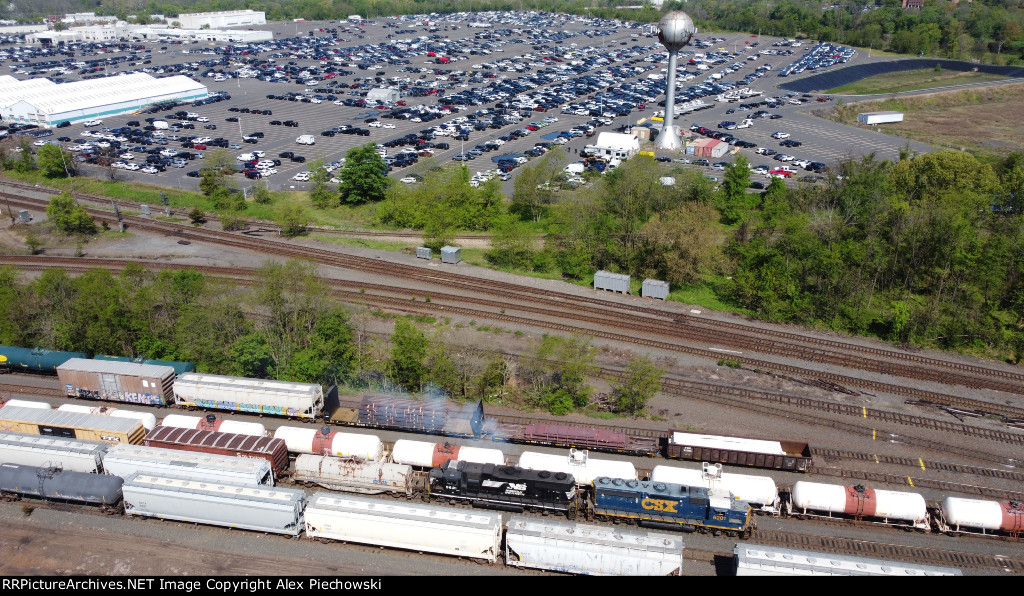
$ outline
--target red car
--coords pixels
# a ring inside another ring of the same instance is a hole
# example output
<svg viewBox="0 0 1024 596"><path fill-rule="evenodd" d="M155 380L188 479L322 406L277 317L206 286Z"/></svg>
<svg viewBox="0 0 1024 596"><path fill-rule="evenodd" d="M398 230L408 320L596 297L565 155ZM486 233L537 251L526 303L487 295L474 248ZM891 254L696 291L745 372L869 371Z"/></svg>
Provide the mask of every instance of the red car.
<svg viewBox="0 0 1024 596"><path fill-rule="evenodd" d="M207 148L208 147L204 144L195 144L193 148L197 150L206 150Z"/></svg>
<svg viewBox="0 0 1024 596"><path fill-rule="evenodd" d="M774 175L781 175L786 178L792 177L793 173L789 171L780 169L773 169L770 173Z"/></svg>
<svg viewBox="0 0 1024 596"><path fill-rule="evenodd" d="M536 131L540 128L534 125L527 125L525 128L528 130L532 131Z"/></svg>

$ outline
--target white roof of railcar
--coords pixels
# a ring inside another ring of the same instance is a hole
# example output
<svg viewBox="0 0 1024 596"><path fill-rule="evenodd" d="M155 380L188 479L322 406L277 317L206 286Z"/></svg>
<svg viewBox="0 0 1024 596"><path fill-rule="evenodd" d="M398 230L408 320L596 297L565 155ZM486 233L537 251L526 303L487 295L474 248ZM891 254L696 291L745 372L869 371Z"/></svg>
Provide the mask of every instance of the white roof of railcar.
<svg viewBox="0 0 1024 596"><path fill-rule="evenodd" d="M962 575L961 571L955 568L937 567L897 561L880 560L778 548L756 545L735 544L734 554L740 568L755 569L764 568L775 573L783 573L789 569L810 572L815 570L836 575L860 575L902 577L933 575Z"/></svg>
<svg viewBox="0 0 1024 596"><path fill-rule="evenodd" d="M112 447L108 452L106 459L112 461L119 459L128 459L137 461L156 462L164 462L190 468L195 468L199 467L227 471L244 471L257 470L270 467L270 462L262 458L237 457L233 456L147 446L141 445L119 444Z"/></svg>
<svg viewBox="0 0 1024 596"><path fill-rule="evenodd" d="M142 422L134 418L124 418L95 414L88 414L56 410L45 410L34 408L7 406L0 410L0 420L8 420L45 426L69 427L103 431L130 433L137 427L142 427Z"/></svg>
<svg viewBox="0 0 1024 596"><path fill-rule="evenodd" d="M98 451L107 451L108 447L107 443L88 441L59 437L48 437L5 431L0 431L0 443L7 445L49 449L86 454L92 454Z"/></svg>
<svg viewBox="0 0 1024 596"><path fill-rule="evenodd" d="M523 517L511 517L508 523L508 530L517 534L546 538L553 538L606 546L625 547L657 552L680 552L685 546L681 538L672 534L653 532L640 529L627 529L616 527L583 524L565 521L532 519Z"/></svg>
<svg viewBox="0 0 1024 596"><path fill-rule="evenodd" d="M443 525L486 528L501 524L501 515L497 513L471 512L439 506L388 502L377 499L335 495L319 491L311 497L308 506L335 511L359 513L384 517L391 519L435 522Z"/></svg>
<svg viewBox="0 0 1024 596"><path fill-rule="evenodd" d="M133 473L124 480L124 487L130 487L149 488L168 491L224 497L240 500L273 503L289 503L303 498L306 494L301 490L276 487L258 487L227 483L214 483L169 476L161 476L138 473Z"/></svg>
<svg viewBox="0 0 1024 596"><path fill-rule="evenodd" d="M676 444L713 448L781 455L786 455L779 442L762 440L722 436L704 435L691 433L673 432L671 441Z"/></svg>
<svg viewBox="0 0 1024 596"><path fill-rule="evenodd" d="M75 358L67 360L64 364L57 367L57 371L70 371L128 375L139 377L149 377L162 378L176 375L173 367L168 366L115 361L110 361Z"/></svg>
<svg viewBox="0 0 1024 596"><path fill-rule="evenodd" d="M211 387L217 387L234 390L240 389L249 390L259 390L278 393L294 393L304 395L316 394L323 391L320 385L314 384L258 379L195 373L184 373L177 377L176 383L201 385Z"/></svg>

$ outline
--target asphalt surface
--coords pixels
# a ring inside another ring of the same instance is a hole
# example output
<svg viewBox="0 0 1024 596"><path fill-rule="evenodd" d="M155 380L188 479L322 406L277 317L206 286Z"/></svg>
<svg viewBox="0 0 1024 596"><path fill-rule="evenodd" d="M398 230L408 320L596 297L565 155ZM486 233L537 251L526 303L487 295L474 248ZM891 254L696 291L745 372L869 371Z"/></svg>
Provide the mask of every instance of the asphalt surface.
<svg viewBox="0 0 1024 596"><path fill-rule="evenodd" d="M201 78L211 91L227 91L233 99L199 107L180 107L207 117L217 130L203 130L203 122L177 135L223 136L242 148L228 150L233 157L251 150L265 151L266 157L282 159L277 174L264 179L272 190L305 190L310 185L292 180L293 175L309 170L309 163L318 158L328 162L338 160L351 148L372 141L380 143L428 128L469 112L495 105L470 106L441 120L419 123L403 120L383 120L396 128L370 128L370 137L353 135L319 136L326 128L347 124L367 128L363 120L380 115L378 110L334 105L331 101L315 104L266 99L266 95L305 90L306 86L245 78L215 82L213 78ZM814 109L831 105L812 101L801 105L786 104L768 111L782 115L781 120L756 119L752 128L730 131L739 138L803 159L834 165L839 160L872 154L881 159L896 159L906 140L877 133L876 129L844 126L809 114ZM464 144L447 137L436 140L450 143L451 149L437 151L431 160L442 165L456 154L550 115L559 121L466 163L472 174L494 168L491 158L499 154L520 153L544 140L540 136L566 130L593 117L564 114L555 108L499 130L474 131ZM738 76L754 71L755 65L770 64L774 70L748 86L768 97L785 95L777 86L794 80L777 76L777 72L813 46L806 43L789 56L764 55L752 62L745 57L771 47L779 39L741 34L714 34L719 40L708 50L689 47L683 52L723 50L734 52L734 61L745 63ZM183 168L170 168L159 174L114 170L117 179L196 190L199 179L185 176L188 171L198 170L202 163L196 159ZM711 96L704 99L715 107L677 118L676 124L685 131L694 123L714 129L721 120L741 121L746 114L735 104L720 103ZM661 50L656 38L636 35L636 29L620 28L610 36L581 40L613 50L641 45L649 48L636 62L645 65L644 59ZM215 45L206 43L178 46L147 42L147 51L153 51L153 67L211 57L194 54ZM533 51L528 44L512 44L489 56L475 56L446 66L453 70L479 70L475 65ZM318 28L339 26L326 23L271 24L275 37L321 35ZM625 125L648 119L660 108L654 103L599 128L598 132L616 130ZM381 18L376 25L366 25L362 37L338 45L384 41L387 31ZM782 164L749 148L738 151L753 165L775 167ZM573 162L585 145L597 142L595 138L575 138L561 148ZM804 145L793 149L782 147L770 135L777 131L787 132ZM102 126L113 128L154 114L105 117ZM57 130L55 136L81 138L81 131L100 128L79 125ZM443 32L446 36L471 38L478 30L465 27ZM273 115L243 114L229 111L230 107L271 110ZM277 156L288 150L307 158L307 163L295 163ZM726 67L722 64L702 72L688 84L695 84ZM433 57L415 56L409 66L435 66ZM266 135L256 144L242 143L241 136L259 131ZM406 103L444 104L444 99L408 97ZM296 137L306 134L315 135L315 146L297 145ZM107 167L84 166L89 175L107 176ZM296 120L299 127L270 126L271 120ZM397 180L409 175L410 168L396 168L389 175ZM849 65L871 61L863 52L857 52ZM235 177L238 187L247 188L255 182L239 175ZM396 65L382 65L386 77L399 75ZM375 72L356 70L353 76L339 78L345 82ZM911 142L911 150L921 153L931 150L928 146ZM639 75L638 79L660 71L668 63L658 62L655 69ZM684 154L657 151L658 156L677 158ZM300 66L321 64L317 61L295 60ZM508 195L514 187L511 179L503 187ZM732 162L733 155L711 160ZM665 163L666 172L681 165ZM720 177L720 173L704 168L705 173ZM713 35L699 33L696 39L707 39ZM224 121L231 116L240 118L238 123ZM463 90L458 84L448 94ZM185 47L191 51L187 56L179 51ZM133 162L142 163L138 154Z"/></svg>

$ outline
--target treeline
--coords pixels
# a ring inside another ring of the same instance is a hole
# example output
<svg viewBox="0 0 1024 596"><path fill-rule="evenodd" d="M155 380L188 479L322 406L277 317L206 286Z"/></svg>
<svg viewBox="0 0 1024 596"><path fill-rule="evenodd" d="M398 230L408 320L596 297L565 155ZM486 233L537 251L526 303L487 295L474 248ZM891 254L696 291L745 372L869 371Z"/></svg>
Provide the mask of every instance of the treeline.
<svg viewBox="0 0 1024 596"><path fill-rule="evenodd" d="M132 264L116 276L106 269L94 269L73 278L61 269L49 269L28 282L12 266L0 266L0 344L194 362L200 372L416 393L429 392L463 400L481 399L537 407L559 414L595 407L631 415L643 414L647 400L658 390L662 371L646 358L637 357L606 399L598 400L589 381L596 369L589 336L544 337L526 347L527 355L517 357L489 351L484 338L476 346L457 345L452 338L456 325L426 317L401 318L375 311L352 313L331 300L312 263L267 263L257 271L255 284L247 288L188 270L152 272ZM370 320L395 321L390 336L367 331ZM503 331L470 323L485 338Z"/></svg>
<svg viewBox="0 0 1024 596"><path fill-rule="evenodd" d="M537 0L455 1L441 4L428 0L354 0L329 2L325 0L248 0L241 4L233 0L164 1L114 0L97 7L93 1L17 0L0 6L0 18L28 19L74 11L95 11L99 14L134 15L164 14L171 17L181 13L249 9L265 11L268 21L288 21L298 17L316 21L343 19L354 13L370 19L383 16L497 10L532 10L619 19L628 22L657 23L668 10L686 10L701 31L735 31L783 37L804 37L906 54L937 56L960 60L976 59L999 64L1016 64L1024 57L1024 5L1000 0L976 0L972 2L952 2L948 0L927 0L921 9L903 9L900 0L862 3L849 0L831 4L807 0L702 0L698 2L667 1L659 11L649 6L639 10L618 8L623 2L568 0L544 1Z"/></svg>

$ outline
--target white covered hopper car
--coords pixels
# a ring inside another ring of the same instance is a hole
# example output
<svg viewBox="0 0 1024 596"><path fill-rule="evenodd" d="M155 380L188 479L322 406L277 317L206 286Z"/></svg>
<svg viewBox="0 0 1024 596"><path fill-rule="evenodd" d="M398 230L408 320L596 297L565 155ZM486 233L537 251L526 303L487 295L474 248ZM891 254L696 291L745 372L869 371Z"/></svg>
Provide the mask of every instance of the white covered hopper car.
<svg viewBox="0 0 1024 596"><path fill-rule="evenodd" d="M323 413L324 399L322 386L315 384L289 382L193 373L186 373L178 376L174 382L174 394L177 405L184 407L248 412L302 419L311 419L319 417Z"/></svg>

